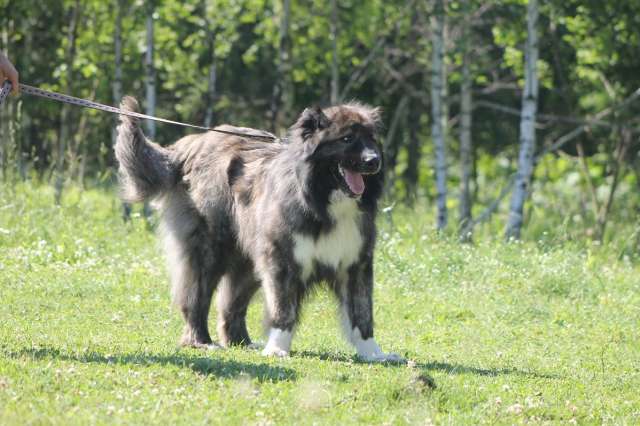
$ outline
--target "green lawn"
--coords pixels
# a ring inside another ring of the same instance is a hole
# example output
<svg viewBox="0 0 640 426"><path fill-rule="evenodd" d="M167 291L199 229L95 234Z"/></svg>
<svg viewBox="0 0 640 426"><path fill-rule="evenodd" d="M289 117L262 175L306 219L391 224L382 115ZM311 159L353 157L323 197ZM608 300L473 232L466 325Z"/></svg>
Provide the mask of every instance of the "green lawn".
<svg viewBox="0 0 640 426"><path fill-rule="evenodd" d="M614 248L553 238L507 245L487 234L472 246L436 236L424 214L395 212L393 222L382 216L376 268L376 335L384 350L398 352L411 360L408 365L371 365L358 362L340 336L335 304L321 292L308 303L289 359L267 359L255 351L236 349L207 352L177 347L182 324L179 314L170 306L167 272L154 234L140 217L125 225L113 190L68 191L62 207L54 207L52 189L25 184L0 187L0 424L6 424L409 424L517 424L521 423L640 424L640 266ZM250 313L250 332L261 340L261 302L255 302Z"/></svg>

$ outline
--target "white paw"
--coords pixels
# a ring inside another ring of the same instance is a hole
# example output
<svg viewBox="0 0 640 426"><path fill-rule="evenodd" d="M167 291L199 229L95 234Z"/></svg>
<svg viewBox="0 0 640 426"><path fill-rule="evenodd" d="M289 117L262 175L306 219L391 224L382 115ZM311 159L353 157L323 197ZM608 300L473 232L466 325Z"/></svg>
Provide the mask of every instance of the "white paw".
<svg viewBox="0 0 640 426"><path fill-rule="evenodd" d="M377 362L382 363L386 362L393 363L404 363L407 361L399 355L395 353L376 353L369 355L359 355L360 359L366 362Z"/></svg>
<svg viewBox="0 0 640 426"><path fill-rule="evenodd" d="M263 351L262 350L262 355L267 356L271 356L280 358L284 358L289 356L289 352L285 350L275 347L265 347Z"/></svg>
<svg viewBox="0 0 640 426"><path fill-rule="evenodd" d="M268 341L262 353L264 356L273 356L281 358L288 357L289 353L289 348L291 347L292 331L282 330L273 327L270 331Z"/></svg>

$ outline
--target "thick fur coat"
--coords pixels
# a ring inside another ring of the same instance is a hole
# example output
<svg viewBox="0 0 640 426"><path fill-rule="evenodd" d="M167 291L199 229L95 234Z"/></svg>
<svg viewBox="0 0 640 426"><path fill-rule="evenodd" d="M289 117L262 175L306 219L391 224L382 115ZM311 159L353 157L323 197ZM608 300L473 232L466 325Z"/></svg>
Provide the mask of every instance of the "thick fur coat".
<svg viewBox="0 0 640 426"><path fill-rule="evenodd" d="M339 301L345 334L361 358L372 361L400 360L397 355L382 352L373 337L373 254L376 234L375 225L377 203L382 191L382 153L375 138L379 119L378 110L359 104L348 104L324 109L306 109L289 131L283 142L269 143L246 137L211 132L188 136L165 148L145 139L137 119L122 115L115 149L124 197L128 202L155 199L161 214L162 232L171 275L173 301L180 309L186 323L182 344L199 347L214 347L208 328L208 316L213 293L217 289L218 335L222 346L251 343L245 320L248 304L260 286L265 294L268 338L263 354L287 357L302 303L311 288L321 282L327 283ZM270 135L263 131L224 125L220 129L247 134ZM123 109L136 110L138 105L133 98L124 98Z"/></svg>

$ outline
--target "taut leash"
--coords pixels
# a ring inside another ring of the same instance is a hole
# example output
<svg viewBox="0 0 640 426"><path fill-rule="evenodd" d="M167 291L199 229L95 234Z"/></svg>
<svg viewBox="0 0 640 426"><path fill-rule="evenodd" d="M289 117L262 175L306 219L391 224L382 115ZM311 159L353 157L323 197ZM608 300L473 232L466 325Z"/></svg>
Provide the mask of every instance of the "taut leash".
<svg viewBox="0 0 640 426"><path fill-rule="evenodd" d="M175 125L236 136L273 142L279 139L276 136L259 134L236 132L201 126L160 118L132 111L127 111L122 109L88 100L45 90L35 87L19 83L20 93L41 97L64 103L85 107L116 114L124 115L166 123ZM12 85L7 79L0 90L0 105L11 91Z"/></svg>

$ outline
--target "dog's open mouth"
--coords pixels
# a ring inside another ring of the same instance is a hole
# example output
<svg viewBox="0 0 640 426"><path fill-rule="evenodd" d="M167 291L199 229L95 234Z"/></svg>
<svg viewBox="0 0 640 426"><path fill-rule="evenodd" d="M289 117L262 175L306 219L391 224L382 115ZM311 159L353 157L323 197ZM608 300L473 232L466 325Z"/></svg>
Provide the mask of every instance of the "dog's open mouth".
<svg viewBox="0 0 640 426"><path fill-rule="evenodd" d="M362 195L365 190L364 175L374 174L372 173L355 171L351 169L338 165L338 171L342 179L342 184L343 190L353 197L358 197Z"/></svg>
<svg viewBox="0 0 640 426"><path fill-rule="evenodd" d="M361 173L345 168L339 165L338 170L351 194L358 196L362 194L365 189L365 185L363 177Z"/></svg>

